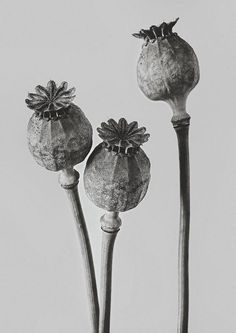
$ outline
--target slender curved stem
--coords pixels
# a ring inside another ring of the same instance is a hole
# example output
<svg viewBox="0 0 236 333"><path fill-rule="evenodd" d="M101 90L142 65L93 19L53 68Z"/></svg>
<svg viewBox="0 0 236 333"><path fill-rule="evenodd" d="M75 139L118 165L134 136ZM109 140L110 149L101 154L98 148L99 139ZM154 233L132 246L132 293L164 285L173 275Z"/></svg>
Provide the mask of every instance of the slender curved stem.
<svg viewBox="0 0 236 333"><path fill-rule="evenodd" d="M101 271L100 307L100 312L99 333L110 333L110 323L111 301L112 277L112 271L113 251L115 240L121 224L121 221L118 216L118 213L108 212L101 218L102 230L102 254L101 267Z"/></svg>
<svg viewBox="0 0 236 333"><path fill-rule="evenodd" d="M189 300L189 239L190 217L190 178L189 155L189 142L188 135L189 131L190 117L176 121L172 121L176 132L178 141L179 157L180 179L180 220L178 265L178 290L179 294L178 309L178 326L177 333L188 333Z"/></svg>
<svg viewBox="0 0 236 333"><path fill-rule="evenodd" d="M82 209L78 192L78 184L79 176L78 172L72 169L73 170L62 170L60 176L59 181L62 187L66 190L72 209L77 228L81 249L82 256L84 265L88 296L92 326L92 333L98 333L99 325L99 307L97 289L95 273L92 252L88 233Z"/></svg>

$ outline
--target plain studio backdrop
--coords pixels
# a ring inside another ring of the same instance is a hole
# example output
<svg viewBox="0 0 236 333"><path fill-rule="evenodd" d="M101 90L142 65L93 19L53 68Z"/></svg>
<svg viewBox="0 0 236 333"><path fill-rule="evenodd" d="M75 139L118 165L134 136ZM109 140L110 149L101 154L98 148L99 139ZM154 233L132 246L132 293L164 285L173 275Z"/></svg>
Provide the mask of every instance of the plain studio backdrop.
<svg viewBox="0 0 236 333"><path fill-rule="evenodd" d="M94 146L100 142L96 130L102 121L126 117L129 122L136 120L151 134L150 140L143 147L152 164L152 177L147 195L138 207L121 215L123 224L115 245L111 329L112 333L176 332L177 318L177 258L179 215L179 178L177 140L170 121L171 108L163 102L150 102L139 89L136 80L136 66L142 43L130 35L148 26L181 17L174 30L193 47L199 59L201 74L200 82L188 97L187 110L192 116L190 130L191 184L190 281L190 310L189 333L236 333L236 184L235 77L235 1L172 1L168 0L150 1L91 1L45 1L15 1L1 0L0 26L1 124L1 194L0 255L0 333L66 333L89 332L88 309L82 263L75 226L65 192L58 183L58 174L44 169L36 164L28 150L26 139L27 124L32 112L26 106L24 100L37 84L45 85L51 78L57 82L68 81L70 87L76 86L76 102L82 109L94 127ZM101 233L99 219L104 212L89 201L84 192L83 179L84 162L76 167L81 174L79 189L91 239L99 286L100 250Z"/></svg>

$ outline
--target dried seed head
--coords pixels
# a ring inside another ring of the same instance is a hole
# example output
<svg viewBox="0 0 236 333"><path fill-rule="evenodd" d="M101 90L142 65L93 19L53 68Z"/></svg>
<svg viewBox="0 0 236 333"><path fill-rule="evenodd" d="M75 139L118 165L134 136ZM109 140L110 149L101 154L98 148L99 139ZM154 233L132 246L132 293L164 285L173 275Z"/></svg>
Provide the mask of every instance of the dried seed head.
<svg viewBox="0 0 236 333"><path fill-rule="evenodd" d="M71 103L74 98L75 88L67 90L67 83L63 82L58 88L54 81L49 81L46 88L39 86L36 87L37 94L29 94L30 99L26 99L27 106L31 109L35 111L30 120L28 126L28 144L31 152L37 163L49 170L56 171L72 167L84 160L91 148L92 142L92 126L79 107Z"/></svg>
<svg viewBox="0 0 236 333"><path fill-rule="evenodd" d="M96 147L88 159L84 174L84 180L85 190L89 198L98 206L108 211L119 212L131 209L138 205L145 195L147 190L150 178L150 161L140 146L149 139L149 134L145 134L146 129L144 127L138 128L138 123L134 122L128 123L123 117L117 122L111 119L106 123L102 123L98 130L99 136L105 141Z"/></svg>
<svg viewBox="0 0 236 333"><path fill-rule="evenodd" d="M191 90L195 87L199 80L199 67L198 60L194 51L190 45L176 34L172 32L172 29L177 20L167 23L163 22L159 27L153 26L150 27L150 31L153 31L156 36L153 40L145 38L145 44L142 49L138 62L137 69L137 76L138 84L143 93L151 100L162 100L168 102L172 108L174 115L176 119L186 118L188 116L186 112L186 99Z"/></svg>

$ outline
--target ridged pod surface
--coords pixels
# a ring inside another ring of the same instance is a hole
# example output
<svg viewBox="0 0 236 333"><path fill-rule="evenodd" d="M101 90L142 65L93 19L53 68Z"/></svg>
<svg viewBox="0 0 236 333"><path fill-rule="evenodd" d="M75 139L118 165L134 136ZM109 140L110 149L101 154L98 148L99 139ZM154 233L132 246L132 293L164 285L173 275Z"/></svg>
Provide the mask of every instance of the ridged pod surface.
<svg viewBox="0 0 236 333"><path fill-rule="evenodd" d="M120 146L116 145L109 145L109 140L114 141L109 133L109 129L105 128L110 139L106 140L105 136L100 135L105 141L98 145L91 154L87 162L84 174L84 184L87 195L97 206L108 211L121 212L131 209L137 206L144 197L147 191L150 179L150 162L144 151L138 146L143 142L147 141L149 134L144 134L144 128L138 129L136 121L128 125L125 119L121 119L118 124L111 120L107 123L117 125L126 122L127 126L136 123L134 130L136 130L136 137L139 137L139 144L133 136L133 144L128 145L129 139L120 140ZM121 138L122 135L118 128L116 135ZM126 152L125 147L129 147ZM136 148L133 148L137 142Z"/></svg>
<svg viewBox="0 0 236 333"><path fill-rule="evenodd" d="M92 126L79 107L71 103L62 108L55 109L52 105L51 109L46 108L39 112L36 105L35 112L29 120L27 132L28 144L31 153L38 164L49 170L56 171L71 167L83 161L91 149L92 143ZM33 100L34 104L31 108L35 107L36 102ZM27 104L31 106L29 99Z"/></svg>
<svg viewBox="0 0 236 333"><path fill-rule="evenodd" d="M28 135L28 143L30 151L38 164L49 170L56 171L73 166L83 161L91 149L92 143L92 128L88 120L80 108L72 104L69 108L67 117L55 120L47 120L39 117L35 114L33 114L29 122L27 131Z"/></svg>

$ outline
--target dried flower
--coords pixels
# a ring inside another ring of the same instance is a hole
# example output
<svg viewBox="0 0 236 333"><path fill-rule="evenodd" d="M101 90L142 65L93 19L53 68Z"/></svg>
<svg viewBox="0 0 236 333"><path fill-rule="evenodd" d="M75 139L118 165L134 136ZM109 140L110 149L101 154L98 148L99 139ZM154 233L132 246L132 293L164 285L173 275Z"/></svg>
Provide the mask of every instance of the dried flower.
<svg viewBox="0 0 236 333"><path fill-rule="evenodd" d="M199 80L199 67L197 58L192 47L175 33L172 32L172 28L176 23L178 19L174 21L167 24L164 22L159 26L151 26L149 30L141 30L138 34L134 34L135 37L143 38L145 39L145 43L138 61L137 70L137 74L138 84L143 93L151 100L162 100L168 102L171 106L173 110L175 118L180 119L186 117L186 111L185 109L187 96L191 90L195 87Z"/></svg>
<svg viewBox="0 0 236 333"><path fill-rule="evenodd" d="M109 211L117 211L115 212L125 211L135 207L145 196L148 186L150 178L150 161L140 146L149 139L149 134L145 134L146 129L144 127L138 128L138 122L133 122L129 123L122 117L118 123L112 119L108 120L108 124L103 122L98 130L99 136L103 139L103 143L99 144L94 150L88 159L84 175L84 179L85 189L88 196L97 206Z"/></svg>
<svg viewBox="0 0 236 333"><path fill-rule="evenodd" d="M90 123L80 108L72 103L74 96L75 88L67 89L67 83L63 82L58 88L52 79L48 83L46 88L39 85L35 88L37 94L29 93L29 99L26 99L26 103L29 108L35 111L30 120L28 126L28 144L31 152L38 164L50 170L56 171L72 167L84 160L91 148L92 142L92 128Z"/></svg>

